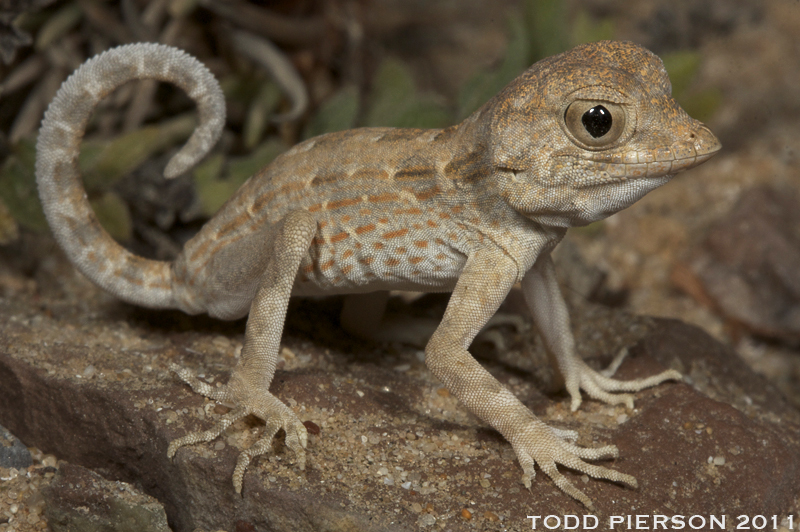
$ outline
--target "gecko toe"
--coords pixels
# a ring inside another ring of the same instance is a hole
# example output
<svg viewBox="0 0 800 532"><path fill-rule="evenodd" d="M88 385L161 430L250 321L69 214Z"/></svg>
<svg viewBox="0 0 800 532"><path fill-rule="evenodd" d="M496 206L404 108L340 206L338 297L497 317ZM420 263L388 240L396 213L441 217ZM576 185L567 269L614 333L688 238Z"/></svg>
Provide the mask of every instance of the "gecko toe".
<svg viewBox="0 0 800 532"><path fill-rule="evenodd" d="M617 482L636 488L637 483L634 477L609 468L589 463L585 461L617 457L618 449L612 445L596 448L588 448L580 447L563 438L563 430L551 428L539 420L534 420L518 431L516 437L510 438L523 471L522 482L529 490L535 474L533 465L537 463L544 473L563 491L589 508L593 506L591 499L571 483L558 469L558 464L593 477Z"/></svg>

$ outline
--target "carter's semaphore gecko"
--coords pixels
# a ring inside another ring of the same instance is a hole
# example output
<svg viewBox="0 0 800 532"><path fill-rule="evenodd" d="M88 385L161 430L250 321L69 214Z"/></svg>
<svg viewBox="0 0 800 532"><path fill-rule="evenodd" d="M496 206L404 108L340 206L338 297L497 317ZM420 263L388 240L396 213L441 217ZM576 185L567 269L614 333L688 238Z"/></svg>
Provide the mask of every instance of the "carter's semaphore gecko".
<svg viewBox="0 0 800 532"><path fill-rule="evenodd" d="M704 125L688 116L671 97L671 85L660 58L634 43L606 41L583 45L536 63L461 124L438 130L367 128L327 134L300 143L250 178L170 263L143 259L123 249L101 228L86 198L77 164L80 142L94 107L115 88L131 80L156 79L177 84L197 102L201 122L185 146L170 161L164 172L168 178L188 171L217 141L225 122L224 97L213 75L193 57L165 45L137 44L118 47L87 61L64 83L47 112L38 138L36 171L41 200L53 234L74 265L93 282L124 301L152 308L176 308L191 314L204 313L222 319L248 318L242 354L226 386L212 387L175 365L174 371L199 394L234 406L212 429L173 440L167 452L171 458L181 446L210 441L238 419L253 413L267 423L263 438L240 454L232 478L238 493L251 458L268 452L274 435L282 428L302 470L305 466L306 428L292 410L270 393L289 296L371 292L379 290L453 291L443 319L426 346L426 365L469 410L503 435L512 444L523 470L522 481L530 489L536 463L565 492L590 508L593 502L557 471L557 463L595 477L637 486L632 476L584 461L617 456L617 447L583 448L574 444L578 434L544 424L470 355L467 348L518 281L539 330L564 379L573 411L581 404L581 390L603 403L633 405L631 393L680 376L674 369L640 380L620 381L594 371L577 356L566 307L558 286L550 253L569 227L592 223L625 208L678 173L702 163L720 150L720 143Z"/></svg>

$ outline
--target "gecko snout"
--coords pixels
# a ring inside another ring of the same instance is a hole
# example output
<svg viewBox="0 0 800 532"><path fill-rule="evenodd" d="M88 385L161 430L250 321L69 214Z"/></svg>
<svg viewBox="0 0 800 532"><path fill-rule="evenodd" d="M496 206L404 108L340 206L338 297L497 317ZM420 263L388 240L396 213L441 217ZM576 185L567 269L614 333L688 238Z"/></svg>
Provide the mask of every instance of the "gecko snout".
<svg viewBox="0 0 800 532"><path fill-rule="evenodd" d="M709 128L700 122L696 122L697 126L692 129L684 140L681 142L673 150L676 157L672 164L672 171L675 172L690 169L708 160L720 150L722 146L717 137L711 132Z"/></svg>
<svg viewBox="0 0 800 532"><path fill-rule="evenodd" d="M694 142L694 146L698 158L703 157L702 161L706 160L718 152L722 147L721 143L716 136L712 133L708 127L701 123L700 123L697 129L690 134L690 141Z"/></svg>

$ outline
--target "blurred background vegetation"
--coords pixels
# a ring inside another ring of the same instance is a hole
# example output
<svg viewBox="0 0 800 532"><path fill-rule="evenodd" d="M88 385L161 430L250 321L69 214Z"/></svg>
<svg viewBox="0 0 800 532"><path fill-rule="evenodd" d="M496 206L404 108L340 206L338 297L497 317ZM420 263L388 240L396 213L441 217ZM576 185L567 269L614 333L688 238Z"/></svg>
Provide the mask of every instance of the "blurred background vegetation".
<svg viewBox="0 0 800 532"><path fill-rule="evenodd" d="M228 106L227 129L215 150L189 175L167 183L160 175L166 161L190 134L195 124L194 109L187 97L172 87L140 81L116 91L97 110L83 142L80 163L89 197L105 228L139 253L158 258L171 258L183 243L249 177L294 143L317 134L363 126L441 128L466 118L533 62L581 43L615 38L614 22L608 18L598 18L558 0L524 0L502 10L505 47L499 58L487 65L476 65L453 90L439 92L422 83L407 59L378 46L364 29L368 2L201 0L125 0L118 2L95 0L19 2L16 10L0 12L0 45L3 61L0 74L0 244L15 241L21 229L39 232L48 230L36 194L34 174L36 132L44 110L64 78L88 57L122 43L153 40L181 47L202 60L221 81ZM680 50L661 55L671 75L676 99L696 118L706 121L720 104L720 91L692 89L692 81L702 61L696 51Z"/></svg>

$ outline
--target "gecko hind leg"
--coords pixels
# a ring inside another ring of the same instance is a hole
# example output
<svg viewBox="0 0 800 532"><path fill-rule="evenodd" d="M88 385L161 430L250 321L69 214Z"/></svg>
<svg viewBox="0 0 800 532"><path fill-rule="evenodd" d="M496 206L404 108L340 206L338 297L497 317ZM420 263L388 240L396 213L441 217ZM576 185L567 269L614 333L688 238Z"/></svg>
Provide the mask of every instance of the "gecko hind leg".
<svg viewBox="0 0 800 532"><path fill-rule="evenodd" d="M620 352L606 370L598 371L591 368L578 356L573 335L571 329L567 307L559 287L552 259L548 256L540 259L525 275L522 281L523 293L547 348L564 380L566 389L571 398L571 410L576 412L582 401L581 390L585 391L590 397L608 404L624 404L628 409L633 409L634 399L630 393L622 393L616 394L611 392L635 392L657 385L666 380L682 380L681 374L674 370L667 370L646 378L623 381L611 377L619 367L627 354L627 349Z"/></svg>
<svg viewBox="0 0 800 532"><path fill-rule="evenodd" d="M232 479L236 492L241 493L244 473L252 458L267 452L276 433L283 427L286 434L285 445L296 454L299 468L305 469L305 449L307 445L307 430L295 413L268 390L276 369L283 325L293 284L301 261L308 249L316 230L316 222L307 211L296 211L289 214L274 228L269 242L253 241L244 249L244 253L261 253L266 258L258 288L251 304L241 356L227 384L220 387L214 387L197 379L189 370L173 366L173 371L197 393L230 406L234 409L222 416L213 428L186 435L171 442L167 454L171 459L180 447L213 440L237 420L252 414L266 422L266 429L257 442L239 455Z"/></svg>
<svg viewBox="0 0 800 532"><path fill-rule="evenodd" d="M621 381L612 378L622 363L629 353L628 348L623 348L614 358L607 368L598 372L610 390L637 391L657 385L666 380L673 380L680 381L683 379L681 374L675 370L666 370L658 374L649 377L627 381Z"/></svg>
<svg viewBox="0 0 800 532"><path fill-rule="evenodd" d="M423 348L438 325L438 320L394 314L387 314L386 309L390 294L386 290L373 292L348 294L345 298L341 314L341 325L346 332L358 338L380 343L397 342Z"/></svg>
<svg viewBox="0 0 800 532"><path fill-rule="evenodd" d="M358 338L381 343L395 342L420 348L424 348L430 338L440 323L440 319L386 313L386 308L391 293L384 291L349 294L345 297L340 319L342 327L346 332ZM499 313L491 317L478 334L477 339L490 343L499 351L507 350L505 335L495 329L501 326L511 326L518 332L523 332L529 328L529 324L525 318L517 314Z"/></svg>
<svg viewBox="0 0 800 532"><path fill-rule="evenodd" d="M654 386L668 380L683 381L682 375L677 370L666 370L660 373L643 378L625 381L611 378L627 354L627 350L623 350L615 358L606 370L596 371L576 357L570 366L572 372L567 379L567 389L572 398L570 410L575 411L581 404L580 388L584 390L590 397L608 404L625 404L627 408L633 409L633 396L627 393L615 394L610 392L637 392Z"/></svg>

